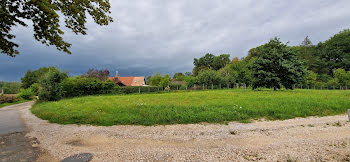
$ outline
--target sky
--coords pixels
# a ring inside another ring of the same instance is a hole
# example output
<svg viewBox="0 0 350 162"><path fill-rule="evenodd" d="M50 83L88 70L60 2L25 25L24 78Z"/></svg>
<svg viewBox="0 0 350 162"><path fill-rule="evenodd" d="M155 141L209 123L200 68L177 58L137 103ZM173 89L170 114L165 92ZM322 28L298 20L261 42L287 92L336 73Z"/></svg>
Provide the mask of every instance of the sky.
<svg viewBox="0 0 350 162"><path fill-rule="evenodd" d="M62 25L62 29L66 32L63 39L72 44L71 55L58 51L53 47L48 47L33 39L33 30L31 26L26 27L16 26L11 32L17 36L14 40L19 46L20 55L13 58L0 53L0 80L7 81L20 81L27 70L34 70L44 66L55 66L67 71L73 76L85 73L91 68L108 69L112 77L117 70L121 76L148 76L160 71L162 74L192 71L194 58L199 58L207 53L220 54L230 54L231 58L236 57L242 58L247 55L248 50L268 42L272 37L279 37L284 43L289 42L289 45L299 45L305 37L309 36L313 44L324 41L344 29L350 28L350 9L350 0L338 0L334 1L326 0L296 0L292 1L270 0L236 0L232 1L222 0L178 0L174 1L154 0L111 0L111 12L114 22L107 26L96 25L90 17L87 23L88 30L86 35L76 35Z"/></svg>

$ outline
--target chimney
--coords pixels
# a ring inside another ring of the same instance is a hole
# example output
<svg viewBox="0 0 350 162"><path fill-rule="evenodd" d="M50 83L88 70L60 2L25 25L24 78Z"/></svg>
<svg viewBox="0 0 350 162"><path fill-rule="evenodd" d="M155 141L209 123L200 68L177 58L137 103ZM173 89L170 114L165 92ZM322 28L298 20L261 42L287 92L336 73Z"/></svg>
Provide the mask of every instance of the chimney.
<svg viewBox="0 0 350 162"><path fill-rule="evenodd" d="M120 77L119 72L117 70L116 73L115 77Z"/></svg>

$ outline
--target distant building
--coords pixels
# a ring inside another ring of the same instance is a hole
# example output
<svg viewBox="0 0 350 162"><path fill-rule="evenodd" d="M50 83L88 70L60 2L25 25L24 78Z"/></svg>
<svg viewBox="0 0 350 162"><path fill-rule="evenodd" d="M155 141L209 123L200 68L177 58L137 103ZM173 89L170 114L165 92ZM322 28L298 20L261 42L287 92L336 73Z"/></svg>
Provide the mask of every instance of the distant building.
<svg viewBox="0 0 350 162"><path fill-rule="evenodd" d="M119 73L117 72L116 71L116 76L114 77L109 77L109 79L113 81L120 86L146 86L145 81L145 77L132 77L134 76L128 77L120 77Z"/></svg>

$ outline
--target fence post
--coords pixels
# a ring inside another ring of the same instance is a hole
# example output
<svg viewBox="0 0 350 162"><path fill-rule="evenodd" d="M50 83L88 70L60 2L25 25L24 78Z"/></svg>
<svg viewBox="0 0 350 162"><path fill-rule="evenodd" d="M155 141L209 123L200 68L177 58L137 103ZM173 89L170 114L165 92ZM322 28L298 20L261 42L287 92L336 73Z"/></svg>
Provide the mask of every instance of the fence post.
<svg viewBox="0 0 350 162"><path fill-rule="evenodd" d="M177 91L178 89L178 84L177 86Z"/></svg>
<svg viewBox="0 0 350 162"><path fill-rule="evenodd" d="M139 93L141 93L140 86L139 88Z"/></svg>
<svg viewBox="0 0 350 162"><path fill-rule="evenodd" d="M227 87L229 90L229 83L227 83Z"/></svg>
<svg viewBox="0 0 350 162"><path fill-rule="evenodd" d="M212 91L213 89L213 83L212 85Z"/></svg>
<svg viewBox="0 0 350 162"><path fill-rule="evenodd" d="M186 85L186 90L188 90L188 85Z"/></svg>
<svg viewBox="0 0 350 162"><path fill-rule="evenodd" d="M150 87L148 87L148 92L150 92Z"/></svg>
<svg viewBox="0 0 350 162"><path fill-rule="evenodd" d="M202 90L204 90L204 83L202 86Z"/></svg>

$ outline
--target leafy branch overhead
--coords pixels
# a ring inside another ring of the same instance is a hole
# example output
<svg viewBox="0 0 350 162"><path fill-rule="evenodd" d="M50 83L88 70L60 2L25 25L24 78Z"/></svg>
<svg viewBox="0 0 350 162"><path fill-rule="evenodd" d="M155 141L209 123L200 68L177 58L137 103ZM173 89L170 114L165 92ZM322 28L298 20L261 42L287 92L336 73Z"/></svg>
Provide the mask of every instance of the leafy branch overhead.
<svg viewBox="0 0 350 162"><path fill-rule="evenodd" d="M110 5L109 0L31 0L7 0L5 1L1 1L0 14L0 21L1 23L0 28L1 32L0 43L1 52L13 57L20 53L15 49L19 45L12 41L15 37L15 35L10 33L13 27L17 25L27 26L24 20L30 20L33 22L34 38L47 46L53 45L60 51L62 51L71 54L69 50L71 44L63 40L62 36L64 33L60 26L60 15L64 15L65 26L70 29L76 34L81 34L86 35L87 29L85 25L86 24L87 14L91 16L98 25L107 25L113 21L112 17L109 16L110 12Z"/></svg>

